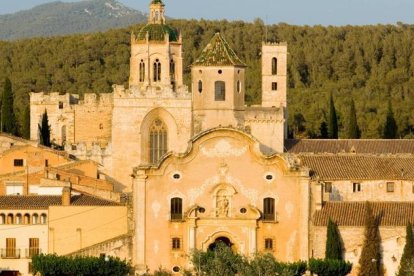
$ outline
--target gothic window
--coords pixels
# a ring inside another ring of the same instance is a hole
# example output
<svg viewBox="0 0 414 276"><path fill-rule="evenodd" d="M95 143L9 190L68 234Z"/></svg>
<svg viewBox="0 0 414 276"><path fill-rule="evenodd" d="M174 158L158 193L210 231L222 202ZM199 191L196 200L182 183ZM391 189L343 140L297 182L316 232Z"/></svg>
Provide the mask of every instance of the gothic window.
<svg viewBox="0 0 414 276"><path fill-rule="evenodd" d="M275 57L273 58L272 59L272 75L277 75L277 58Z"/></svg>
<svg viewBox="0 0 414 276"><path fill-rule="evenodd" d="M264 198L263 205L263 212L264 218L262 218L266 221L274 221L275 219L275 210L274 208L275 202L274 198Z"/></svg>
<svg viewBox="0 0 414 276"><path fill-rule="evenodd" d="M225 101L225 82L223 81L216 81L215 84L215 101Z"/></svg>
<svg viewBox="0 0 414 276"><path fill-rule="evenodd" d="M153 78L154 82L158 82L161 81L161 64L159 60L160 59L156 59L155 63L154 61L153 72L154 70L153 74Z"/></svg>
<svg viewBox="0 0 414 276"><path fill-rule="evenodd" d="M167 152L167 129L165 125L160 119L155 119L150 128L149 147L149 159L150 163L154 164L158 162L163 155Z"/></svg>
<svg viewBox="0 0 414 276"><path fill-rule="evenodd" d="M145 78L145 64L143 60L141 60L139 67L139 82L144 82Z"/></svg>
<svg viewBox="0 0 414 276"><path fill-rule="evenodd" d="M170 62L170 75L172 80L175 79L175 63L173 59L171 59Z"/></svg>
<svg viewBox="0 0 414 276"><path fill-rule="evenodd" d="M183 217L182 212L182 199L177 197L171 199L171 210L170 208L171 214L171 220L182 220Z"/></svg>
<svg viewBox="0 0 414 276"><path fill-rule="evenodd" d="M198 83L198 92L201 93L202 93L203 89L203 84L201 80L199 80Z"/></svg>

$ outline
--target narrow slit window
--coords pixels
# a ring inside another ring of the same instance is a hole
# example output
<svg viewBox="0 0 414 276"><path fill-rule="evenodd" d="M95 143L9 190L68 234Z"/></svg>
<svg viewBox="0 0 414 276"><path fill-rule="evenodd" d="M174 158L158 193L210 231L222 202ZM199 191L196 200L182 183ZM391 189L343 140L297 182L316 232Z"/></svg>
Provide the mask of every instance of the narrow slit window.
<svg viewBox="0 0 414 276"><path fill-rule="evenodd" d="M170 62L170 75L172 80L176 79L175 78L175 63L173 59L171 59Z"/></svg>
<svg viewBox="0 0 414 276"><path fill-rule="evenodd" d="M275 57L273 58L272 59L272 75L277 75L277 58Z"/></svg>
<svg viewBox="0 0 414 276"><path fill-rule="evenodd" d="M154 72L153 73L153 78L154 82L158 82L161 81L161 64L159 60L157 58L153 65Z"/></svg>
<svg viewBox="0 0 414 276"><path fill-rule="evenodd" d="M141 60L139 67L139 82L144 82L145 78L145 64L143 60Z"/></svg>
<svg viewBox="0 0 414 276"><path fill-rule="evenodd" d="M201 93L202 93L203 89L203 84L201 80L199 80L198 83L198 92Z"/></svg>

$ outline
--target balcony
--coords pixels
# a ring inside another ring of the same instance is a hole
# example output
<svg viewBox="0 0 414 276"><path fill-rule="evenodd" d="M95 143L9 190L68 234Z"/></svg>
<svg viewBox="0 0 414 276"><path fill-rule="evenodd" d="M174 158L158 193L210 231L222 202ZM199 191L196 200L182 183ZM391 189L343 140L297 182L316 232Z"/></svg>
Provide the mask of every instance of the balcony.
<svg viewBox="0 0 414 276"><path fill-rule="evenodd" d="M25 251L25 257L28 258L32 258L34 256L40 255L42 253L40 248L34 247L32 248L26 248Z"/></svg>
<svg viewBox="0 0 414 276"><path fill-rule="evenodd" d="M20 249L12 248L2 248L1 251L1 255L0 253L1 258L6 259L19 259L20 257Z"/></svg>

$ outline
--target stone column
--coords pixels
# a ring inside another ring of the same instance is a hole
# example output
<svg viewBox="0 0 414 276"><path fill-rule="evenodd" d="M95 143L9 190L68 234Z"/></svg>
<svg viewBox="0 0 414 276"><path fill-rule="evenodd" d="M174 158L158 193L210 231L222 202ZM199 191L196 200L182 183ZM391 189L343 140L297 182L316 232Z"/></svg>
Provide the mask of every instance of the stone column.
<svg viewBox="0 0 414 276"><path fill-rule="evenodd" d="M146 212L146 181L147 177L144 171L140 170L136 172L133 183L134 207L135 228L134 251L133 262L136 266L139 271L145 271L146 266L145 253L145 242Z"/></svg>

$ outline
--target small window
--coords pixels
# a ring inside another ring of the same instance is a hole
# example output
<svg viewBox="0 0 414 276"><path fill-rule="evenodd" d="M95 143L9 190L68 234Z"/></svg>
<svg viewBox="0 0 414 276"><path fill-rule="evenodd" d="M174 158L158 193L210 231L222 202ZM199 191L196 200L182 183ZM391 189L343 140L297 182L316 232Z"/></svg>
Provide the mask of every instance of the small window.
<svg viewBox="0 0 414 276"><path fill-rule="evenodd" d="M77 145L73 144L72 143L71 148L74 152L75 151L77 150Z"/></svg>
<svg viewBox="0 0 414 276"><path fill-rule="evenodd" d="M56 180L60 180L61 178L60 174L56 174Z"/></svg>
<svg viewBox="0 0 414 276"><path fill-rule="evenodd" d="M103 124L101 122L99 125L99 129L102 130L103 130Z"/></svg>
<svg viewBox="0 0 414 276"><path fill-rule="evenodd" d="M63 102L60 101L59 104L59 109L63 109L64 105Z"/></svg>
<svg viewBox="0 0 414 276"><path fill-rule="evenodd" d="M49 166L48 159L45 159L45 167L48 167Z"/></svg>
<svg viewBox="0 0 414 276"><path fill-rule="evenodd" d="M175 250L180 250L181 248L181 242L180 238L172 238L172 249Z"/></svg>
<svg viewBox="0 0 414 276"><path fill-rule="evenodd" d="M40 217L40 223L42 224L46 224L47 222L47 215L46 214L42 214Z"/></svg>
<svg viewBox="0 0 414 276"><path fill-rule="evenodd" d="M4 214L0 214L0 224L6 224L6 215Z"/></svg>
<svg viewBox="0 0 414 276"><path fill-rule="evenodd" d="M171 201L171 220L182 220L183 217L182 212L182 199L177 197L178 198L172 198Z"/></svg>
<svg viewBox="0 0 414 276"><path fill-rule="evenodd" d="M179 271L181 270L179 266L174 266L172 270L173 270L174 274L175 273L181 272Z"/></svg>
<svg viewBox="0 0 414 276"><path fill-rule="evenodd" d="M265 241L265 250L273 250L273 239L269 238L266 238Z"/></svg>
<svg viewBox="0 0 414 276"><path fill-rule="evenodd" d="M145 64L143 60L141 60L139 67L140 71L139 72L139 82L144 82L145 76Z"/></svg>
<svg viewBox="0 0 414 276"><path fill-rule="evenodd" d="M394 182L387 182L386 184L386 188L388 193L393 193L395 188Z"/></svg>
<svg viewBox="0 0 414 276"><path fill-rule="evenodd" d="M274 208L275 202L274 198L265 198L263 201L263 209L264 221L274 221L275 219L275 212Z"/></svg>
<svg viewBox="0 0 414 276"><path fill-rule="evenodd" d="M240 93L241 91L241 81L239 81L241 80L237 81L237 92Z"/></svg>
<svg viewBox="0 0 414 276"><path fill-rule="evenodd" d="M325 193L332 193L332 183L330 182L326 182L325 185Z"/></svg>
<svg viewBox="0 0 414 276"><path fill-rule="evenodd" d="M278 90L277 83L278 82L272 82L272 91L277 91Z"/></svg>
<svg viewBox="0 0 414 276"><path fill-rule="evenodd" d="M361 190L361 184L359 183L353 183L353 191L354 193L362 191Z"/></svg>
<svg viewBox="0 0 414 276"><path fill-rule="evenodd" d="M201 80L199 80L198 83L198 92L201 93L202 93L203 89L203 84Z"/></svg>
<svg viewBox="0 0 414 276"><path fill-rule="evenodd" d="M23 159L14 159L14 166L17 167L23 167L24 163Z"/></svg>
<svg viewBox="0 0 414 276"><path fill-rule="evenodd" d="M175 79L175 63L173 59L171 59L170 62L170 73L171 79Z"/></svg>
<svg viewBox="0 0 414 276"><path fill-rule="evenodd" d="M223 81L216 81L215 84L215 101L225 101L225 82Z"/></svg>

